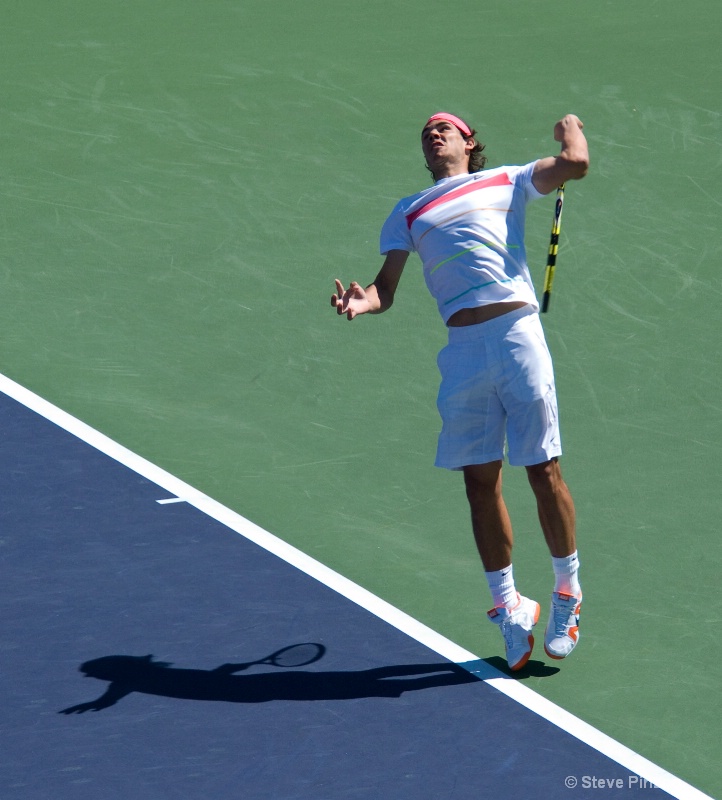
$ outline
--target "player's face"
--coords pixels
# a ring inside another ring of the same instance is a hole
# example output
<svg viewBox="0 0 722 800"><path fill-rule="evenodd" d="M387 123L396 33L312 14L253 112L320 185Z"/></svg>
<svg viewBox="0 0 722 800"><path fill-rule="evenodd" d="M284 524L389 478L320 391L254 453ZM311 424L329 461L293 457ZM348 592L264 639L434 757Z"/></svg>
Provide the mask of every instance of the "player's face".
<svg viewBox="0 0 722 800"><path fill-rule="evenodd" d="M450 122L443 120L436 120L425 126L422 132L422 149L428 165L433 171L436 165L448 164L468 163L468 157L473 145L473 140L467 141L459 130Z"/></svg>

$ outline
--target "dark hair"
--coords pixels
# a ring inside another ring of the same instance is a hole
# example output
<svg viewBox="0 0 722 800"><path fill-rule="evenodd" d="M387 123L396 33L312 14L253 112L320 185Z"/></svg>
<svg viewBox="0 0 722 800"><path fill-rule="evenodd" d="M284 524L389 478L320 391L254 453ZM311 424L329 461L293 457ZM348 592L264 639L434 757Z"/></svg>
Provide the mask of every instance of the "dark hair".
<svg viewBox="0 0 722 800"><path fill-rule="evenodd" d="M485 145L477 140L475 145L470 154L469 163L469 172L473 173L481 171L484 167L487 161L487 159L483 152ZM476 130L471 129L471 137L475 137Z"/></svg>
<svg viewBox="0 0 722 800"><path fill-rule="evenodd" d="M475 145L471 151L469 157L469 166L468 164L469 173L475 173L481 171L485 166L487 159L483 152L486 145L477 140L476 139ZM472 129L469 137L463 137L467 140L471 138L475 138L476 130ZM433 172L429 166L425 164L427 170L433 174Z"/></svg>

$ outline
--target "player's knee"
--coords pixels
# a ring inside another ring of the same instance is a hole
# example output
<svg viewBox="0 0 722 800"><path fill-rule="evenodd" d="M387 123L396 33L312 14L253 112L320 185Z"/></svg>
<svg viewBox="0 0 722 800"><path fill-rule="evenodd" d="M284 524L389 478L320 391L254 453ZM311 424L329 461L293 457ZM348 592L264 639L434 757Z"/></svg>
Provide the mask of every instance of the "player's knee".
<svg viewBox="0 0 722 800"><path fill-rule="evenodd" d="M526 467L528 479L532 489L536 495L556 494L565 485L561 474L561 470L556 458L542 463Z"/></svg>
<svg viewBox="0 0 722 800"><path fill-rule="evenodd" d="M501 462L492 462L488 464L468 466L464 468L463 472L467 497L472 507L477 503L489 498L498 496L501 492Z"/></svg>

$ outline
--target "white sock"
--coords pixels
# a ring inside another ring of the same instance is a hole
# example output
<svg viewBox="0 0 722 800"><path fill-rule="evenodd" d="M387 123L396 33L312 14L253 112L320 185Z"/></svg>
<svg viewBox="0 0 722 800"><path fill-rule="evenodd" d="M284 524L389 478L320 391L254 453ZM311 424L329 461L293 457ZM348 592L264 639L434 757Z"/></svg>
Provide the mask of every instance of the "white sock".
<svg viewBox="0 0 722 800"><path fill-rule="evenodd" d="M510 610L514 608L518 603L518 596L514 582L512 565L501 570L484 572L493 598L494 607L505 607Z"/></svg>
<svg viewBox="0 0 722 800"><path fill-rule="evenodd" d="M560 592L577 596L581 596L581 589L578 577L578 572L580 564L576 550L573 554L563 558L552 557L553 566L555 577L555 592Z"/></svg>

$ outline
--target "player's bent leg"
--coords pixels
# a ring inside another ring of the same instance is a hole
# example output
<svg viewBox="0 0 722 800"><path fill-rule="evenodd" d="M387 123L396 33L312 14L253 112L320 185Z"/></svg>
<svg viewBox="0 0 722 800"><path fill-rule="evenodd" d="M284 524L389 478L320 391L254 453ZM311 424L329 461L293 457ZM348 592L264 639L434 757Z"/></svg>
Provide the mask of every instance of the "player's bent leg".
<svg viewBox="0 0 722 800"><path fill-rule="evenodd" d="M489 572L503 569L511 564L511 555L513 540L511 521L502 494L502 461L495 461L485 464L464 466L463 471L467 498L470 506L472 526L475 542L485 570Z"/></svg>
<svg viewBox="0 0 722 800"><path fill-rule="evenodd" d="M511 557L513 542L512 526L502 494L502 461L494 461L484 464L464 467L465 486L471 512L474 537L487 575L500 570L511 570ZM516 593L516 603L498 604L487 614L490 621L498 626L504 639L507 662L512 672L521 669L527 662L532 652L534 641L532 630L539 618L540 608L538 603Z"/></svg>

